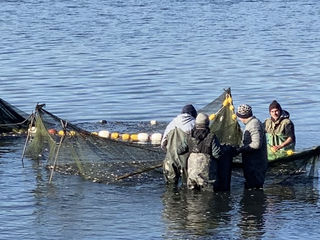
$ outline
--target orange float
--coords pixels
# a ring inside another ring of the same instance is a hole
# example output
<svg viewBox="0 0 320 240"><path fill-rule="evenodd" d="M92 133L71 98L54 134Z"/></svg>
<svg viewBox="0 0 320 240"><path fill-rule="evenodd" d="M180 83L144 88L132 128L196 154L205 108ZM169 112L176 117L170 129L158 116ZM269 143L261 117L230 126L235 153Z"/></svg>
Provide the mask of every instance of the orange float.
<svg viewBox="0 0 320 240"><path fill-rule="evenodd" d="M53 129L48 129L48 133L51 135L53 135L57 134L57 130Z"/></svg>

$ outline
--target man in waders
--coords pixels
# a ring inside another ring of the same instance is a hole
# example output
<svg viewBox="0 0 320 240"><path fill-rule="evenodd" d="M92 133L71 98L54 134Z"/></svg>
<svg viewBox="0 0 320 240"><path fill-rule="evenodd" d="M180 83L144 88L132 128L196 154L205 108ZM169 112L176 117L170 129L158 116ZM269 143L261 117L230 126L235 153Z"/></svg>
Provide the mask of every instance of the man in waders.
<svg viewBox="0 0 320 240"><path fill-rule="evenodd" d="M242 145L238 151L242 156L243 171L245 180L245 188L250 189L254 188L257 189L262 188L265 180L265 176L268 162L267 157L267 150L265 133L263 124L253 115L251 105L243 104L238 107L236 114L241 122L246 126L243 132Z"/></svg>
<svg viewBox="0 0 320 240"><path fill-rule="evenodd" d="M266 119L264 124L265 126L265 130L267 138L267 143L268 157L269 161L277 158L282 157L289 155L287 151L294 151L295 147L295 135L294 126L293 122L289 119L290 115L288 112L282 109L280 104L275 100L269 105L269 110L270 118Z"/></svg>
<svg viewBox="0 0 320 240"><path fill-rule="evenodd" d="M166 184L172 184L177 185L179 182L180 177L182 184L186 184L187 170L187 163L188 153L182 154L178 154L178 148L186 139L187 135L191 133L191 131L194 127L195 123L195 119L197 115L196 109L190 104L183 106L181 113L174 118L167 126L164 132L163 137L161 143L161 147L166 151L166 155L163 164L163 172Z"/></svg>
<svg viewBox="0 0 320 240"><path fill-rule="evenodd" d="M221 147L219 141L215 135L216 134L211 133L209 127L209 119L207 115L203 113L199 113L196 119L195 123L195 127L192 131L190 136L185 140L187 141L181 143L181 146L178 153L182 153L189 152L190 156L188 157L187 166L187 187L190 189L207 189L211 180L214 180L216 173L215 175L216 166L215 162L221 157L222 153Z"/></svg>

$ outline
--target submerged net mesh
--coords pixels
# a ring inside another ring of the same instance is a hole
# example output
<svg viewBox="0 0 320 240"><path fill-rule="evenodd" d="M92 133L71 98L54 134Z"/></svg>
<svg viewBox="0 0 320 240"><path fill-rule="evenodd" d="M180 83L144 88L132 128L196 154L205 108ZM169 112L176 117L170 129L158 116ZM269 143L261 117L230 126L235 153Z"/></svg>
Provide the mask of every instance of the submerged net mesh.
<svg viewBox="0 0 320 240"><path fill-rule="evenodd" d="M64 173L80 175L87 179L97 182L112 182L121 179L125 176L130 176L130 173L139 173L149 169L154 169L160 167L165 156L165 152L161 149L159 144L153 144L149 142L143 144L130 139L125 141L118 139L104 138L68 122L45 110L41 106L37 106L35 113L35 126L34 130L29 132L32 134L31 140L27 147L26 154L30 157L35 159L41 157L47 159L47 165L53 174L53 170ZM231 92L228 88L224 93L198 112L203 112L216 117L211 120L211 129L217 135L221 142L236 145L240 143L242 134L238 123L234 116L234 112L232 107Z"/></svg>
<svg viewBox="0 0 320 240"><path fill-rule="evenodd" d="M0 133L7 133L11 132L16 133L24 133L25 131L28 127L29 121L28 114L25 113L19 109L13 106L4 100L0 98Z"/></svg>
<svg viewBox="0 0 320 240"><path fill-rule="evenodd" d="M279 176L283 175L287 176L303 174L309 177L317 178L320 177L319 173L320 155L320 146L319 146L308 149L306 149L303 151L297 152L289 156L279 158L275 160L269 161L269 168L268 175Z"/></svg>
<svg viewBox="0 0 320 240"><path fill-rule="evenodd" d="M140 168L150 167L152 165L159 164L164 155L160 147L150 144L142 144L134 142L129 142L100 137L79 127L61 119L45 110L41 108L37 110L36 123L36 130L33 134L32 140L27 149L26 155L36 158L40 156L45 156L48 160L48 167L64 173L78 174L87 179L99 182L110 182L115 180L120 176L126 173L134 171ZM53 132L52 129L55 129L59 132Z"/></svg>

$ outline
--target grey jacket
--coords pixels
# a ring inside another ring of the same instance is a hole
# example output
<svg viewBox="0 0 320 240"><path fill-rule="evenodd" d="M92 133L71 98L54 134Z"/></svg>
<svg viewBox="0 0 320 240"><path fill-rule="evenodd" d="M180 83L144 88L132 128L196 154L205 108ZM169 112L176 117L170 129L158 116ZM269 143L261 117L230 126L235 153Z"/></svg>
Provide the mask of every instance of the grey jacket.
<svg viewBox="0 0 320 240"><path fill-rule="evenodd" d="M243 134L243 145L241 148L243 166L244 176L246 180L247 187L255 187L262 186L264 182L268 163L267 156L267 150L266 139L263 125L257 118L253 116L249 120L246 124Z"/></svg>
<svg viewBox="0 0 320 240"><path fill-rule="evenodd" d="M263 124L254 116L249 119L250 120L246 123L245 128L243 134L243 147L245 151L256 150L260 150L258 149L264 150L266 147L266 141ZM263 151L261 151L262 157L263 155Z"/></svg>

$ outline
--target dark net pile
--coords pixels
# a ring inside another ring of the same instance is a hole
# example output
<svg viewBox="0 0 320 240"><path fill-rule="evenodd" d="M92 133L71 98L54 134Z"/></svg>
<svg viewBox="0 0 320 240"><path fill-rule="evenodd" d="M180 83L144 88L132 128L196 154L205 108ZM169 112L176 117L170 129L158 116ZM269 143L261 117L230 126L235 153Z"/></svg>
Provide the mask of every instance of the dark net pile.
<svg viewBox="0 0 320 240"><path fill-rule="evenodd" d="M165 152L160 148L159 144L143 143L128 140L126 141L107 138L103 138L81 128L64 120L45 110L42 106L37 106L35 113L35 129L32 133L31 140L27 147L26 155L35 159L40 158L47 159L47 165L49 169L68 174L80 175L86 179L98 182L113 182L130 173L138 172L144 169L160 168L165 155ZM204 112L210 115L215 113L215 117L212 121L211 128L222 142L235 145L239 144L241 140L241 131L238 123L234 116L234 112L232 106L232 100L225 104L226 99L231 100L230 88L220 96L198 112ZM53 128L57 132L52 132Z"/></svg>
<svg viewBox="0 0 320 240"><path fill-rule="evenodd" d="M17 133L22 134L20 133L25 133L28 127L29 122L29 118L28 114L25 113L19 109L13 106L7 102L0 98L0 134Z"/></svg>

